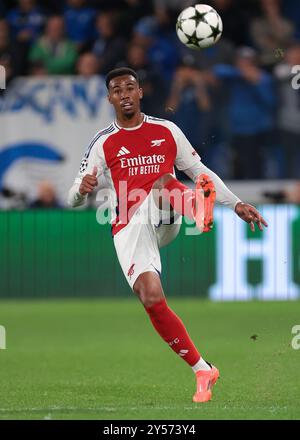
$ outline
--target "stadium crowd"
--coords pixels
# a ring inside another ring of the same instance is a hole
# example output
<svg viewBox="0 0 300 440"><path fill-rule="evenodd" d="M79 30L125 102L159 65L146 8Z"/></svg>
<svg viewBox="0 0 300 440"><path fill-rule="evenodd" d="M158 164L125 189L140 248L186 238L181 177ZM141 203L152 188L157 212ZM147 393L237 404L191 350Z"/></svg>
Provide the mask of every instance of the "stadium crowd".
<svg viewBox="0 0 300 440"><path fill-rule="evenodd" d="M148 114L171 119L180 126L207 164L223 178L246 179L275 178L300 178L300 79L296 82L292 70L293 66L300 66L300 9L299 0L204 0L218 11L222 18L224 26L223 36L217 45L205 50L195 51L187 48L179 42L175 30L176 18L183 8L200 1L170 0L27 0L8 1L0 0L0 65L5 66L8 84L15 77L21 75L41 76L60 74L75 74L90 77L96 74L104 75L114 67L129 66L138 72L144 91L143 110Z"/></svg>

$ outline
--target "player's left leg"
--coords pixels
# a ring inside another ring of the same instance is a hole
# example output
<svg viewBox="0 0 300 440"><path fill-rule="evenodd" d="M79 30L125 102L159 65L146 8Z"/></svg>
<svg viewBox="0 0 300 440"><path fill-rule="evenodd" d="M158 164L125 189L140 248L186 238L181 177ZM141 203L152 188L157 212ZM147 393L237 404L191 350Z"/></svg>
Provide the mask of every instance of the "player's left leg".
<svg viewBox="0 0 300 440"><path fill-rule="evenodd" d="M163 223L157 226L158 227L155 226L156 231L156 235L159 248L166 246L172 242L178 236L180 229L181 225L181 221L180 223L174 223L176 222L169 224L163 224Z"/></svg>
<svg viewBox="0 0 300 440"><path fill-rule="evenodd" d="M175 239L179 233L182 222L182 216L174 211L169 202L156 197L156 195L152 190L151 195L151 203L150 201L151 210L150 217L152 220L151 222L154 226L156 236L159 249L167 245Z"/></svg>
<svg viewBox="0 0 300 440"><path fill-rule="evenodd" d="M181 357L187 364L191 366L196 375L197 389L193 399L194 402L205 402L211 399L211 388L216 382L219 375L218 370L203 359L194 344L181 320L171 309L168 305L165 297L159 276L153 272L144 272L139 275L133 286L133 290L138 296L150 318L154 327L163 340L168 343L171 349Z"/></svg>
<svg viewBox="0 0 300 440"><path fill-rule="evenodd" d="M162 200L163 200L171 205L174 211L195 221L198 228L201 232L207 232L211 230L213 226L213 210L216 197L216 194L213 182L208 175L203 174L198 177L195 190L193 190L177 180L172 174L165 174L158 179L153 186L154 198L158 199L160 205Z"/></svg>

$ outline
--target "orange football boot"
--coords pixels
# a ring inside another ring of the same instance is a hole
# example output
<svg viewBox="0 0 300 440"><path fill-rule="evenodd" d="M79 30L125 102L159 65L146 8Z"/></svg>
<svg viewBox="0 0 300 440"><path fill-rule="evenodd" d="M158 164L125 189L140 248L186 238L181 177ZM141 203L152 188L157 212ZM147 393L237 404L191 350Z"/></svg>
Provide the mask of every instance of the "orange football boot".
<svg viewBox="0 0 300 440"><path fill-rule="evenodd" d="M194 212L193 212L197 227L204 232L209 232L213 227L213 210L216 197L216 193L215 188L213 182L207 174L201 174L197 179L196 183Z"/></svg>
<svg viewBox="0 0 300 440"><path fill-rule="evenodd" d="M197 386L196 392L193 397L193 402L202 403L211 400L212 394L212 388L216 383L219 376L219 370L215 367L213 365L209 364L211 366L211 370L203 370L196 372L196 376Z"/></svg>

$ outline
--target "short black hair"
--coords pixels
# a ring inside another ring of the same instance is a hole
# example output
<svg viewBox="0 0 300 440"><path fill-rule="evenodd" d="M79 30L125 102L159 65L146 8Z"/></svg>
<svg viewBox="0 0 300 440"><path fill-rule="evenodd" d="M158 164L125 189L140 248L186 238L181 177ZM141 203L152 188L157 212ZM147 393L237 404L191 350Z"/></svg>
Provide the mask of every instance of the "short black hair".
<svg viewBox="0 0 300 440"><path fill-rule="evenodd" d="M136 80L139 84L139 79L137 74L133 69L126 67L120 67L122 68L117 68L109 72L106 77L106 86L108 90L109 88L109 84L111 80L117 77L127 75L132 75Z"/></svg>

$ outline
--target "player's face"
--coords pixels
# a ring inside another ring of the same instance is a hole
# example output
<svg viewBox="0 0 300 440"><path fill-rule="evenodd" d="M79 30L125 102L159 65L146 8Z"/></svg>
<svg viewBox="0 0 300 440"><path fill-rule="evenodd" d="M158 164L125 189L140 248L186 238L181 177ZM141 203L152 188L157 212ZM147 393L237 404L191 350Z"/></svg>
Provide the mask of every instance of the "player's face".
<svg viewBox="0 0 300 440"><path fill-rule="evenodd" d="M123 76L117 77L111 80L109 86L108 98L110 103L114 106L117 116L125 118L130 118L140 111L140 101L143 95L142 90L139 86L135 78L131 75L125 75Z"/></svg>

